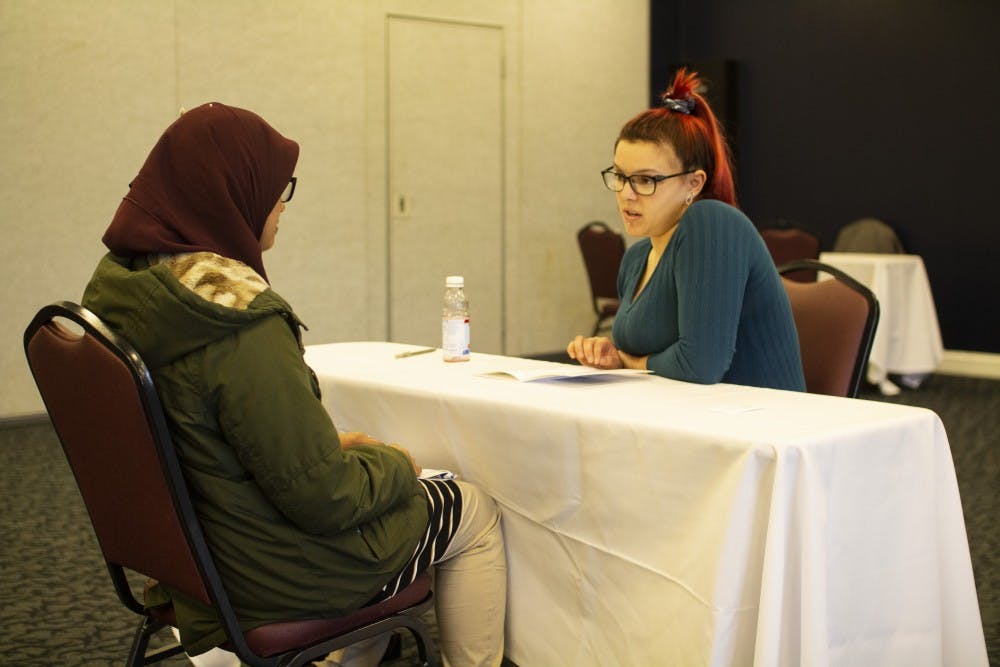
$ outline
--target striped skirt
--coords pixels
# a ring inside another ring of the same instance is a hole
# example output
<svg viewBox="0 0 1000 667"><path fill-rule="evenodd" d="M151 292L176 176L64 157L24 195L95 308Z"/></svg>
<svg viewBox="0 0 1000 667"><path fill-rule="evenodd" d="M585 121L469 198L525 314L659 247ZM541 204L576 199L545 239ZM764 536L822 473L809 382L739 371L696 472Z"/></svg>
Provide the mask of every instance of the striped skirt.
<svg viewBox="0 0 1000 667"><path fill-rule="evenodd" d="M459 487L454 481L434 479L418 479L424 490L428 507L429 521L427 530L417 545L412 556L399 573L385 585L382 590L367 604L374 604L394 595L414 581L416 577L443 556L458 528L462 513L462 497Z"/></svg>

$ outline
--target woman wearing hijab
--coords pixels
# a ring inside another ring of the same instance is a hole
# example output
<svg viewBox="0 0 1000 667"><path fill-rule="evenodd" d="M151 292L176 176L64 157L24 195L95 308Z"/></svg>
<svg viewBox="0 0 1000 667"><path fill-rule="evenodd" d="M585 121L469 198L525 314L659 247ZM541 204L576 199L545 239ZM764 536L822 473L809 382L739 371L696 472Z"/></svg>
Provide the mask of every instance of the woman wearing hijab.
<svg viewBox="0 0 1000 667"><path fill-rule="evenodd" d="M320 401L318 382L302 358L301 324L288 303L269 286L261 254L273 245L282 212L293 195L299 147L252 112L212 102L186 112L165 131L131 185L103 239L110 252L99 263L82 303L137 348L153 375L205 535L244 628L275 620L338 616L393 595L432 563L436 565L436 602L444 662L453 665L499 665L502 659L506 577L499 513L493 500L466 482L417 480L419 469L405 450L358 433L338 433ZM212 610L161 586L150 601L171 597L177 612L182 642L190 655L200 654L225 639ZM387 638L336 658L343 664L380 657Z"/></svg>

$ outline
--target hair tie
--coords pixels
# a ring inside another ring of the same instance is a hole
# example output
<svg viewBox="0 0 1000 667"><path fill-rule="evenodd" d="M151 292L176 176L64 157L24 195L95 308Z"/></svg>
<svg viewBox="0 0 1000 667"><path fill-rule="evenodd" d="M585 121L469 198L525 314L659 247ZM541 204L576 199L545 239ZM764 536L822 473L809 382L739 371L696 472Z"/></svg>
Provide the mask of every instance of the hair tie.
<svg viewBox="0 0 1000 667"><path fill-rule="evenodd" d="M679 112L689 116L692 113L695 107L696 103L694 99L689 97L688 98L678 99L672 98L665 95L662 98L664 106L673 111Z"/></svg>

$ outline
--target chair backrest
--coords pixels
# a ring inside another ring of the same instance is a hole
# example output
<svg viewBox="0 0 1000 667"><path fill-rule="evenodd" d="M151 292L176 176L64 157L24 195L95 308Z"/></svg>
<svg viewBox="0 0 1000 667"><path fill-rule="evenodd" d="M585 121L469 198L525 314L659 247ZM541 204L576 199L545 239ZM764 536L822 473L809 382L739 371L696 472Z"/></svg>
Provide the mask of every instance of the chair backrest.
<svg viewBox="0 0 1000 667"><path fill-rule="evenodd" d="M231 640L245 650L243 637L206 544L189 495L150 373L134 348L83 307L66 301L43 307L24 332L24 346L29 366L75 477L118 594L125 605L141 614L142 608L126 584L123 567L155 579L195 599L216 608Z"/></svg>
<svg viewBox="0 0 1000 667"><path fill-rule="evenodd" d="M835 252L879 253L886 254L905 254L905 249L895 230L886 222L873 218L863 218L850 223L842 227L838 232L833 248Z"/></svg>
<svg viewBox="0 0 1000 667"><path fill-rule="evenodd" d="M577 233L577 237L589 280L595 312L600 314L599 299L618 300L617 287L617 276L625 249L624 239L621 234L613 230L606 223L595 221L583 226Z"/></svg>
<svg viewBox="0 0 1000 667"><path fill-rule="evenodd" d="M879 304L871 290L836 268L813 260L801 260L783 265L778 269L790 301L798 335L807 391L838 396L856 397L865 371L879 317ZM806 283L790 280L785 276L790 272L808 270L828 274L832 279Z"/></svg>
<svg viewBox="0 0 1000 667"><path fill-rule="evenodd" d="M792 261L807 259L818 259L821 245L820 238L802 227L787 226L763 228L760 232L776 266L781 266ZM814 271L797 271L786 276L790 279L805 282L811 282L816 280L816 275Z"/></svg>

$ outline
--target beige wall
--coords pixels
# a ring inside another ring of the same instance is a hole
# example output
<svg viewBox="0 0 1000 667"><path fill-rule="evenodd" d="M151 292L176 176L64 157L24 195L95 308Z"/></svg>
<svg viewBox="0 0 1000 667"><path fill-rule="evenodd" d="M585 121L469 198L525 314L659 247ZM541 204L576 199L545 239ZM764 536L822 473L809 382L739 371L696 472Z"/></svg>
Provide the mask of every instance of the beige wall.
<svg viewBox="0 0 1000 667"><path fill-rule="evenodd" d="M261 0L104 0L99 2L0 0L0 228L5 242L0 247L0 378L0 419L43 410L23 359L20 334L37 307L57 299L77 300L103 248L99 238L155 139L181 108L213 100L253 109L303 146L297 172L302 188L284 217L280 243L266 257L270 279L310 326L307 343L385 338L385 182L383 57L384 19L386 12L497 24L504 27L507 58L506 352L516 354L560 350L571 335L590 328L589 295L574 236L576 229L591 218L618 224L613 198L600 186L598 171L611 162L611 142L621 123L646 104L648 11L647 0L288 0L278 3Z"/></svg>

